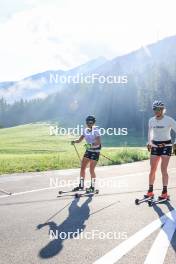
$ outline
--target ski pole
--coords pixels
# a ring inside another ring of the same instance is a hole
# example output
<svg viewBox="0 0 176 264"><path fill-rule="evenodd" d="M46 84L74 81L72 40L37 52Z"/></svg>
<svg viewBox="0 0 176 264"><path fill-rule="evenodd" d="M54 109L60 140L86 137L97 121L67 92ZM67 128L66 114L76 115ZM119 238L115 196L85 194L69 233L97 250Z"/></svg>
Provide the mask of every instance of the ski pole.
<svg viewBox="0 0 176 264"><path fill-rule="evenodd" d="M114 163L116 162L114 161L108 157L106 156L101 153L100 154L100 155ZM87 147L88 146L89 148L90 144L85 144L86 149Z"/></svg>
<svg viewBox="0 0 176 264"><path fill-rule="evenodd" d="M101 153L100 154L100 155L114 163L115 163L115 161L106 156Z"/></svg>
<svg viewBox="0 0 176 264"><path fill-rule="evenodd" d="M74 143L73 145L74 147L78 157L81 163L81 159L77 149Z"/></svg>
<svg viewBox="0 0 176 264"><path fill-rule="evenodd" d="M10 192L8 192L2 189L0 189L0 192L10 195L12 195L12 193Z"/></svg>

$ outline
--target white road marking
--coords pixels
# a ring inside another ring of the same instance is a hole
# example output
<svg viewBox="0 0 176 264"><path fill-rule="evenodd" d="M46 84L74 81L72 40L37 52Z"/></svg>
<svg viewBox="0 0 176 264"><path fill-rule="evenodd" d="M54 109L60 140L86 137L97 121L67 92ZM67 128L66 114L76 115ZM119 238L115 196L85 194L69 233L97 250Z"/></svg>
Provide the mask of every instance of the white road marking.
<svg viewBox="0 0 176 264"><path fill-rule="evenodd" d="M160 232L154 242L144 263L145 264L153 264L160 263L160 264L164 263L164 260L167 253L167 251L173 236L176 229L176 211L173 211L172 214L172 219L168 218L168 219L162 228Z"/></svg>
<svg viewBox="0 0 176 264"><path fill-rule="evenodd" d="M37 189L26 191L16 193L12 193L12 195L2 195L1 194L0 199L2 198L5 198L10 196L14 196L21 195L29 193L38 192L48 190L60 188L61 189L65 187L53 186L55 187L50 187ZM119 179L131 176L143 175L146 173L144 172L142 173L127 174L118 176L107 177L109 178L106 177L106 179L112 180L115 179L118 181ZM105 178L100 178L100 180L103 179ZM67 187L69 187L68 185ZM57 179L57 176L56 177Z"/></svg>
<svg viewBox="0 0 176 264"><path fill-rule="evenodd" d="M145 227L133 235L128 239L107 253L102 257L93 263L96 264L104 264L108 263L109 264L113 264L115 263L136 246L151 234L155 231L162 226L162 224L169 218L167 217L171 218L171 214L175 213L176 208L160 218L156 220L155 220ZM160 245L159 248L161 248ZM154 262L157 263L159 262Z"/></svg>
<svg viewBox="0 0 176 264"><path fill-rule="evenodd" d="M10 197L19 195L23 195L24 194L38 192L48 190L56 189L59 187L47 187L49 188L36 189L22 192L14 193L13 193L10 195L4 195L0 196L0 198Z"/></svg>
<svg viewBox="0 0 176 264"><path fill-rule="evenodd" d="M56 187L51 187L36 189L20 192L16 193L12 193L12 195L2 195L1 194L0 199L2 198L5 198L10 196L14 196L26 194L30 193L43 191L48 190L56 189L60 187L58 186L54 186ZM114 180L114 179L118 181L119 179L123 179L129 177L134 177L136 176L148 174L148 171L146 171L144 172L134 173L121 175L117 176L107 177L106 176L107 181L108 179L110 180ZM176 171L176 168L172 168L168 171ZM102 177L101 176L100 181L104 179L105 177ZM71 174L70 175L75 172L73 171L69 173ZM58 175L54 176L57 177L57 176Z"/></svg>

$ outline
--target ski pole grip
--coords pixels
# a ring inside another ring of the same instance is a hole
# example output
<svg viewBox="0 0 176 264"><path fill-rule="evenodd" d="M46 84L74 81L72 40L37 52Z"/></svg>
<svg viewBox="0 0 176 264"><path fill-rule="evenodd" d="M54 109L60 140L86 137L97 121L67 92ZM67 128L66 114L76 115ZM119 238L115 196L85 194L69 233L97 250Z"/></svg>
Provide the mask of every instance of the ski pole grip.
<svg viewBox="0 0 176 264"><path fill-rule="evenodd" d="M173 146L173 154L176 155L176 143L174 143Z"/></svg>
<svg viewBox="0 0 176 264"><path fill-rule="evenodd" d="M151 150L151 145L149 144L147 144L147 148L150 153Z"/></svg>

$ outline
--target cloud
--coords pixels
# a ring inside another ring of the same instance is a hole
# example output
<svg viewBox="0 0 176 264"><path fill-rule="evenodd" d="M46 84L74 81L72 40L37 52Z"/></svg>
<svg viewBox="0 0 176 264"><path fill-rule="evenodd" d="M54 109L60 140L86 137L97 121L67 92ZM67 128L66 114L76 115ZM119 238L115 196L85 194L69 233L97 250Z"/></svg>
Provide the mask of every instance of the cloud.
<svg viewBox="0 0 176 264"><path fill-rule="evenodd" d="M48 95L49 94L42 92L40 92L36 94L30 98L28 99L45 99Z"/></svg>
<svg viewBox="0 0 176 264"><path fill-rule="evenodd" d="M84 63L90 59L101 56L112 58L138 48L165 36L176 34L175 23L176 25L175 6L175 0L154 0L122 0L93 0L77 0L73 1L69 0L54 1L44 0L27 0L24 6L20 0L14 0L18 5L10 15L9 19L0 24L0 33L1 37L0 48L0 81L13 80L18 80L35 73L55 69L61 69L65 70Z"/></svg>
<svg viewBox="0 0 176 264"><path fill-rule="evenodd" d="M14 84L7 88L1 88L0 91L0 98L2 97L6 99L9 102L11 102L19 100L19 98L23 98L27 99L34 98L44 98L48 95L42 91L43 86L47 83L47 80L44 78L43 78L36 80L28 79L17 82Z"/></svg>

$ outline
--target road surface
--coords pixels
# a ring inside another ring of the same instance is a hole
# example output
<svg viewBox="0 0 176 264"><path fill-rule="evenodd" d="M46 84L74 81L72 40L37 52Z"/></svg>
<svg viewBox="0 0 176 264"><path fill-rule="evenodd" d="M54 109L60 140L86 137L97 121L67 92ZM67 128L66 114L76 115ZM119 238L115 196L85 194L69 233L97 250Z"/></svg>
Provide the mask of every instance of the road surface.
<svg viewBox="0 0 176 264"><path fill-rule="evenodd" d="M97 167L97 186L100 190L100 194L93 197L83 197L77 200L72 196L65 196L57 198L58 190L69 190L78 178L79 174L78 169L6 175L0 175L0 189L13 192L14 193L10 196L0 191L0 263L5 264L38 264L43 263L56 264L60 263L64 264L101 263L139 264L143 263L148 264L157 264L164 263L171 264L176 263L176 170L176 157L172 157L169 168L170 181L169 188L171 200L168 204L163 204L153 207L149 207L147 203L136 206L134 203L135 198L142 197L148 187L148 181L149 161L144 161L116 166L102 167ZM158 170L155 191L156 196L160 194L162 186L160 169Z"/></svg>

